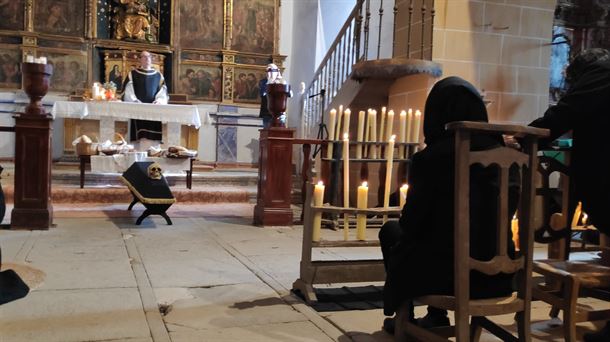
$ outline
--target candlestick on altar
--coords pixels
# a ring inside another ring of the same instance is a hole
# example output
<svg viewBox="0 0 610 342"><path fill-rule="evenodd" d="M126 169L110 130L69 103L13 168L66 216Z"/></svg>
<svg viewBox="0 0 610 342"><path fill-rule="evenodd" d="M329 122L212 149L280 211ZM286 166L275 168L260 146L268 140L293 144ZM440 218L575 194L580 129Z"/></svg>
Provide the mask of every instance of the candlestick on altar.
<svg viewBox="0 0 610 342"><path fill-rule="evenodd" d="M407 195L408 189L409 188L408 184L403 184L400 189L400 208L403 208L406 202Z"/></svg>
<svg viewBox="0 0 610 342"><path fill-rule="evenodd" d="M340 140L342 136L342 130L341 130L343 118L343 105L340 105L339 108L336 119L337 124L336 127L335 140Z"/></svg>
<svg viewBox="0 0 610 342"><path fill-rule="evenodd" d="M391 183L392 175L393 158L393 154L395 139L395 135L392 135L388 143L386 150L386 172L384 194L384 208L387 209L389 208L389 199ZM383 223L387 222L387 215L383 215Z"/></svg>
<svg viewBox="0 0 610 342"><path fill-rule="evenodd" d="M344 208L349 208L349 137L348 133L344 133L343 142L343 166L344 176L343 174L344 186L343 192L344 196ZM347 241L349 237L349 217L346 212L344 215L344 240Z"/></svg>
<svg viewBox="0 0 610 342"><path fill-rule="evenodd" d="M358 187L357 200L357 209L366 209L368 205L368 184L365 180L362 185ZM366 214L357 214L357 239L362 241L366 240Z"/></svg>
<svg viewBox="0 0 610 342"><path fill-rule="evenodd" d="M381 112L379 130L378 141L382 142L385 141L384 137L387 138L385 135L385 127L386 111L386 107L382 107L382 111Z"/></svg>
<svg viewBox="0 0 610 342"><path fill-rule="evenodd" d="M414 117L413 131L412 135L413 139L413 142L418 143L419 143L419 135L420 131L421 119L422 113L418 110L416 110Z"/></svg>
<svg viewBox="0 0 610 342"><path fill-rule="evenodd" d="M371 115L369 119L370 125L370 141L375 142L377 142L377 128L376 123L377 125L376 114L377 114L375 110L371 110ZM370 154L369 158L376 159L378 158L377 150L377 146L375 145L371 145L370 148Z"/></svg>
<svg viewBox="0 0 610 342"><path fill-rule="evenodd" d="M357 141L359 144L357 145L356 154L356 158L361 160L362 156L363 145L359 143L363 142L365 117L365 112L363 111L359 111L358 116L357 137Z"/></svg>
<svg viewBox="0 0 610 342"><path fill-rule="evenodd" d="M335 138L335 129L336 117L337 113L335 109L334 108L330 110L329 117L329 140L334 142ZM330 141L327 147L327 158L330 159L332 158L333 150L333 143L331 142Z"/></svg>
<svg viewBox="0 0 610 342"><path fill-rule="evenodd" d="M320 240L321 234L321 226L322 212L318 211L314 215L313 220L313 224L312 241L316 242ZM319 181L314 187L314 191L313 196L314 206L318 207L323 205L324 191L325 187L322 181Z"/></svg>
<svg viewBox="0 0 610 342"><path fill-rule="evenodd" d="M402 110L399 115L399 142L404 143L406 142L406 119L407 113L403 110ZM402 145L400 146L399 147L399 158L404 158L406 157L404 152L406 148Z"/></svg>

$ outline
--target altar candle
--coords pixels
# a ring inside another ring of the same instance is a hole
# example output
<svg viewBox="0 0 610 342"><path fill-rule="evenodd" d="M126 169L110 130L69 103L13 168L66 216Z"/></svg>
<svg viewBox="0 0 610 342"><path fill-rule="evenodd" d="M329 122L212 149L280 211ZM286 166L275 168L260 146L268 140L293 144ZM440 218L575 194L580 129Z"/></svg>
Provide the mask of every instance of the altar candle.
<svg viewBox="0 0 610 342"><path fill-rule="evenodd" d="M419 143L419 135L420 131L421 119L422 113L418 110L416 110L414 118L413 131L412 135L413 139L413 142L418 143Z"/></svg>
<svg viewBox="0 0 610 342"><path fill-rule="evenodd" d="M386 132L384 136L387 139L393 135L393 126L394 116L394 112L393 110L389 110L387 114L387 121Z"/></svg>
<svg viewBox="0 0 610 342"><path fill-rule="evenodd" d="M336 119L336 123L337 121L336 127L335 140L340 140L342 135L340 134L342 133L341 129L341 125L343 117L343 105L341 105L340 104L339 109Z"/></svg>
<svg viewBox="0 0 610 342"><path fill-rule="evenodd" d="M407 113L403 110L402 110L399 115L399 142L403 143L406 142L406 119ZM400 147L399 145L399 158L404 158L405 156L405 147L401 145Z"/></svg>
<svg viewBox="0 0 610 342"><path fill-rule="evenodd" d="M512 219L511 223L512 239L514 243L515 247L515 250L518 251L520 250L519 227L519 223L518 221L517 214L516 212Z"/></svg>
<svg viewBox="0 0 610 342"><path fill-rule="evenodd" d="M582 224L584 227L588 227L587 226L588 215L587 214L583 212L582 217Z"/></svg>
<svg viewBox="0 0 610 342"><path fill-rule="evenodd" d="M367 112L367 116L365 125L364 140L368 142L370 141L370 125L371 115L372 109L369 108ZM369 146L364 144L363 149L363 155L366 157L370 156L369 155L368 150L369 152Z"/></svg>
<svg viewBox="0 0 610 342"><path fill-rule="evenodd" d="M343 126L343 133L345 134L349 134L350 125L350 121L351 111L348 107L344 112L343 115L343 121L344 119Z"/></svg>
<svg viewBox="0 0 610 342"><path fill-rule="evenodd" d="M368 184L365 180L359 188L358 186L357 207L359 209L367 209L368 203ZM357 240L366 240L366 214L357 214Z"/></svg>
<svg viewBox="0 0 610 342"><path fill-rule="evenodd" d="M45 57L40 57L41 63L43 64L47 64L47 58Z"/></svg>
<svg viewBox="0 0 610 342"><path fill-rule="evenodd" d="M343 166L344 176L343 174L344 187L343 191L344 197L344 207L349 209L349 137L347 133L344 133L343 142ZM349 217L347 213L344 213L344 240L347 241L349 236Z"/></svg>
<svg viewBox="0 0 610 342"><path fill-rule="evenodd" d="M406 138L406 142L412 142L411 140L412 132L411 134L413 123L413 112L411 108L409 108L407 114L407 119Z"/></svg>
<svg viewBox="0 0 610 342"><path fill-rule="evenodd" d="M578 204L575 210L571 225L571 227L576 227L580 218L582 210L582 203L580 202L578 202Z"/></svg>
<svg viewBox="0 0 610 342"><path fill-rule="evenodd" d="M34 57L33 55L29 55L29 53L26 57L26 62L29 63L34 63Z"/></svg>
<svg viewBox="0 0 610 342"><path fill-rule="evenodd" d="M379 133L378 137L379 141L384 141L384 135L386 112L386 107L382 107L381 115L380 118Z"/></svg>
<svg viewBox="0 0 610 342"><path fill-rule="evenodd" d="M408 184L403 184L400 189L400 208L403 208L406 202L407 195L408 189L409 188Z"/></svg>
<svg viewBox="0 0 610 342"><path fill-rule="evenodd" d="M357 136L357 140L359 143L363 142L364 130L365 116L365 112L363 111L359 111L358 119ZM359 144L358 146L357 144L356 157L357 159L361 159L362 157L363 144Z"/></svg>
<svg viewBox="0 0 610 342"><path fill-rule="evenodd" d="M337 112L334 108L330 110L329 117L329 125L328 129L329 133L329 138L327 139L331 141L335 140L335 132L336 116ZM327 158L332 158L333 152L333 144L334 143L330 142L327 146Z"/></svg>
<svg viewBox="0 0 610 342"><path fill-rule="evenodd" d="M393 156L394 145L395 139L395 135L392 135L388 143L386 150L386 172L384 194L384 207L385 209L389 208L389 199L391 183L392 176ZM387 220L387 215L383 215L383 220L384 224Z"/></svg>
<svg viewBox="0 0 610 342"><path fill-rule="evenodd" d="M370 128L370 141L375 142L377 142L377 129L376 122L377 124L376 115L376 111L372 110L369 118ZM370 148L370 154L369 158L376 159L377 157L377 146L375 145L371 145Z"/></svg>
<svg viewBox="0 0 610 342"><path fill-rule="evenodd" d="M322 181L319 181L314 187L313 202L314 200L313 206L319 207L323 205L323 200L325 187ZM321 234L321 226L322 212L318 211L314 215L313 222L313 226L312 241L316 242L320 240Z"/></svg>

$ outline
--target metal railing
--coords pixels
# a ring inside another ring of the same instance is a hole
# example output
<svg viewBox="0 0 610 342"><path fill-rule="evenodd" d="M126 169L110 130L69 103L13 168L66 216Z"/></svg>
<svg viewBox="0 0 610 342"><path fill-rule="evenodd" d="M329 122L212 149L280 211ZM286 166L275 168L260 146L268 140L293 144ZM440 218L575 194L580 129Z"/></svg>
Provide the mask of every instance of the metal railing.
<svg viewBox="0 0 610 342"><path fill-rule="evenodd" d="M391 44L391 53L392 57L401 55L423 59L431 59L433 22L434 18L434 0L422 0L419 11L414 7L414 0L395 0L393 8L393 21L384 21L384 0L379 0L378 23L371 25L371 0L357 0L356 4L317 69L312 80L306 88L302 98L302 137L311 137L326 138L326 134L321 137L318 129L321 117L344 84L351 76L354 64L360 61L381 58L382 44ZM404 51L397 53L397 46L396 42L397 30L405 30L406 42ZM421 37L417 37L420 42L419 51L413 50L411 42L416 37L412 36L412 28L416 25L421 25ZM389 25L392 35L391 41L384 42L382 36L382 29ZM372 37L377 39L376 46L369 52L369 44L371 36L371 29L376 29ZM408 12L403 17L407 19L402 23L397 22L397 18L401 17L400 9ZM431 34L428 42L424 40L426 31ZM376 57L370 58L369 54L373 56L376 52ZM412 56L415 52L419 56Z"/></svg>

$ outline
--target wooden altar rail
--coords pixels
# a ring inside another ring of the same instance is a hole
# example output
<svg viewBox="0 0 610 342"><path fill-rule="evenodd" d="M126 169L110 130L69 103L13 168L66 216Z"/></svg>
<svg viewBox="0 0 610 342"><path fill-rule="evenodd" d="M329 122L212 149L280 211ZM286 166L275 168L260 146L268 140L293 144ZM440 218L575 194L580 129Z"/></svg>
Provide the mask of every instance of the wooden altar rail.
<svg viewBox="0 0 610 342"><path fill-rule="evenodd" d="M293 289L301 292L308 303L316 302L317 298L313 286L317 284L363 282L383 281L385 277L383 259L338 260L312 260L312 249L317 248L351 248L374 247L379 246L379 240L366 240L362 241L350 240L346 241L330 240L312 241L313 231L313 215L319 212L323 213L355 215L360 214L381 216L386 215L400 215L401 207L359 209L355 208L346 208L328 205L320 206L312 206L312 199L313 185L307 182L306 189L306 198L304 204L304 221L302 245L302 255L300 265L300 276L293 284Z"/></svg>

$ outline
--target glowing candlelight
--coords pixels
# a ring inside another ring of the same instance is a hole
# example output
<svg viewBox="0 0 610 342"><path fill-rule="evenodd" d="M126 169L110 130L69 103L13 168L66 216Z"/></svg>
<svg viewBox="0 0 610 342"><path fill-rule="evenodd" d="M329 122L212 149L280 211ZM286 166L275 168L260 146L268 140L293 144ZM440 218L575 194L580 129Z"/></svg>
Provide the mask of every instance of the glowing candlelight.
<svg viewBox="0 0 610 342"><path fill-rule="evenodd" d="M520 250L519 227L519 222L517 217L517 213L516 212L512 219L511 223L512 239L514 243L515 247L515 250L518 251Z"/></svg>
<svg viewBox="0 0 610 342"><path fill-rule="evenodd" d="M358 187L357 206L358 209L366 209L368 205L368 184L365 180L362 185ZM366 240L366 214L357 214L357 240Z"/></svg>
<svg viewBox="0 0 610 342"><path fill-rule="evenodd" d="M408 184L403 184L400 189L400 200L399 202L400 208L403 208L406 202L407 195L408 189L409 188Z"/></svg>
<svg viewBox="0 0 610 342"><path fill-rule="evenodd" d="M325 187L322 181L319 181L314 187L313 201L314 201L313 205L316 207L319 207L323 205L323 200ZM321 226L322 212L316 211L313 218L313 226L312 241L319 241L321 236Z"/></svg>
<svg viewBox="0 0 610 342"><path fill-rule="evenodd" d="M334 108L330 110L329 117L329 128L328 126L329 134L329 140L335 140L335 131L336 117L337 113L335 109ZM331 159L333 154L333 144L334 143L330 142L327 146L327 158Z"/></svg>
<svg viewBox="0 0 610 342"><path fill-rule="evenodd" d="M573 218L572 217L571 227L576 227L580 218L582 211L582 203L580 202L578 202L578 204L575 210Z"/></svg>
<svg viewBox="0 0 610 342"><path fill-rule="evenodd" d="M384 194L384 208L387 209L389 208L389 199L391 183L392 175L393 158L393 154L395 139L395 135L392 135L388 143L386 151L386 172ZM383 220L384 224L387 220L387 215L383 215Z"/></svg>
<svg viewBox="0 0 610 342"><path fill-rule="evenodd" d="M357 142L361 143L362 141L363 143L364 130L365 116L365 112L363 111L359 111L358 116L357 138ZM358 144L357 146L356 153L356 158L361 160L362 156L363 144Z"/></svg>

